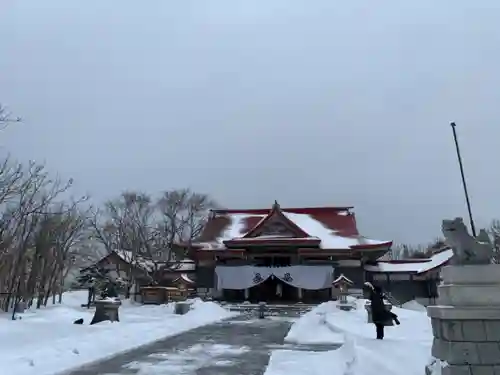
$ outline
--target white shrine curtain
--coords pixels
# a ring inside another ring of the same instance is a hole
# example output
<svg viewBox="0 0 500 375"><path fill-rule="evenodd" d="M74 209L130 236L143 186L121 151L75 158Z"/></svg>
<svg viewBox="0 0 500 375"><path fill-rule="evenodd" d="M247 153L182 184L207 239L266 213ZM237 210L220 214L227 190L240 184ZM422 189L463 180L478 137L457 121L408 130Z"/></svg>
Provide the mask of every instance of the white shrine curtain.
<svg viewBox="0 0 500 375"><path fill-rule="evenodd" d="M217 278L217 289L231 289L240 290L249 288L258 285L273 276L278 278L284 282L295 287L310 290L316 290L330 288L333 280L333 268L330 266L300 266L278 267L233 266L217 266L215 270Z"/></svg>
<svg viewBox="0 0 500 375"><path fill-rule="evenodd" d="M278 267L273 269L273 274L281 280L294 287L309 290L317 290L331 287L333 279L333 268L330 266L306 266L296 265L298 266Z"/></svg>
<svg viewBox="0 0 500 375"><path fill-rule="evenodd" d="M266 267L242 266L216 266L215 270L217 278L217 289L231 289L240 290L249 288L258 285L268 279L272 273L270 268Z"/></svg>

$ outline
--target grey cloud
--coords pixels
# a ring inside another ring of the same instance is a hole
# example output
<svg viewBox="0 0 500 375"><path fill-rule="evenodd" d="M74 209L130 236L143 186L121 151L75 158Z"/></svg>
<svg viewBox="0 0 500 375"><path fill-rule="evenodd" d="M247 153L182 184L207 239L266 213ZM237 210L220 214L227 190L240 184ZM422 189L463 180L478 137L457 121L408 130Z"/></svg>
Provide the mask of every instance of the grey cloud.
<svg viewBox="0 0 500 375"><path fill-rule="evenodd" d="M52 171L75 178L77 191L90 192L98 203L126 188L158 192L164 189L187 186L209 193L229 207L269 207L276 198L283 206L318 205L355 205L362 232L374 237L409 242L424 242L439 234L441 218L466 215L449 122L457 121L469 180L474 211L481 226L500 214L497 187L500 181L496 174L497 157L499 80L499 1L455 1L383 2L283 1L106 1L69 2L60 0L12 2L0 13L1 50L0 55L0 100L25 119L25 123L3 132L1 148L23 159L45 160Z"/></svg>

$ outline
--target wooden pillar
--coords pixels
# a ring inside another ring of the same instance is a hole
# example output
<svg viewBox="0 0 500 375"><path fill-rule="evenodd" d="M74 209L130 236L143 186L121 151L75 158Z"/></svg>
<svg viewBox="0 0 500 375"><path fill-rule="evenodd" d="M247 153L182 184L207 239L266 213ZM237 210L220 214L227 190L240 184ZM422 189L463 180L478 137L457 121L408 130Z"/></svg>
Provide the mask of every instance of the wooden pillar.
<svg viewBox="0 0 500 375"><path fill-rule="evenodd" d="M303 293L302 288L297 288L298 298L299 301L302 301L303 297Z"/></svg>
<svg viewBox="0 0 500 375"><path fill-rule="evenodd" d="M409 274L409 281L411 286L412 294L412 300L414 300L416 299L416 295L415 290L416 288L414 284L413 274Z"/></svg>
<svg viewBox="0 0 500 375"><path fill-rule="evenodd" d="M249 298L249 288L246 288L244 291L244 298L246 302Z"/></svg>
<svg viewBox="0 0 500 375"><path fill-rule="evenodd" d="M433 274L431 274L431 275L426 281L426 288L428 300L428 304L430 305L435 303L435 299L434 292L438 283L437 277Z"/></svg>
<svg viewBox="0 0 500 375"><path fill-rule="evenodd" d="M374 280L367 280L367 272L364 267L365 265L364 259L362 256L360 260L360 264L362 275L362 283L364 286L364 283L368 281L372 282Z"/></svg>

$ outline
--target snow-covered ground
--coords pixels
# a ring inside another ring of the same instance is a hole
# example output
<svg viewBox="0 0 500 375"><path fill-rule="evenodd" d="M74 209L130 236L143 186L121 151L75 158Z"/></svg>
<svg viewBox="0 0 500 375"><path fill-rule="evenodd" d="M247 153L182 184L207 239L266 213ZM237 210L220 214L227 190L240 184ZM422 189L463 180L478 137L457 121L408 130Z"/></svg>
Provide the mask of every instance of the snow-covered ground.
<svg viewBox="0 0 500 375"><path fill-rule="evenodd" d="M386 327L385 340L375 340L375 326L367 323L367 314L364 308L365 300L355 300L357 309L349 312L339 310L334 302L324 303L305 315L292 325L285 341L305 344L322 343L334 343L343 344L341 349L323 352L314 352L291 350L274 350L265 375L379 375L422 375L431 356L432 332L430 321L425 312L393 307L394 311L399 317L402 325L391 327Z"/></svg>
<svg viewBox="0 0 500 375"><path fill-rule="evenodd" d="M125 302L120 309L120 323L104 322L93 326L89 325L94 312L81 307L81 303L86 303L87 293L78 291L65 293L62 304L51 306L37 310L30 310L20 315L23 319L14 321L10 320L10 314L0 314L0 360L3 369L8 369L9 374L22 375L52 375L124 352L142 345L235 315L212 302L194 301L190 312L185 315L174 315L173 305L151 306L136 305ZM85 321L84 325L74 325L73 321L82 317Z"/></svg>
<svg viewBox="0 0 500 375"><path fill-rule="evenodd" d="M409 310L418 311L426 313L427 311L426 307L423 305L414 300L405 303L401 306L405 309Z"/></svg>

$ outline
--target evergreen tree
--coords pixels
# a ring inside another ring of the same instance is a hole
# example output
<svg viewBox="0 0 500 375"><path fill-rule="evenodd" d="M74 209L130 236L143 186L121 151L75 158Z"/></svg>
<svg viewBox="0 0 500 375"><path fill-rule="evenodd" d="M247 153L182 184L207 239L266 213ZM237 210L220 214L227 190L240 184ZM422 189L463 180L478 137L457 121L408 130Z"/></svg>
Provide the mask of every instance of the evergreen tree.
<svg viewBox="0 0 500 375"><path fill-rule="evenodd" d="M115 280L109 276L109 270L94 265L81 271L81 275L76 279L80 286L88 288L88 300L87 307L89 308L91 304L95 299L96 294L99 294L100 298L109 298L118 297L118 291L123 285L122 280Z"/></svg>

